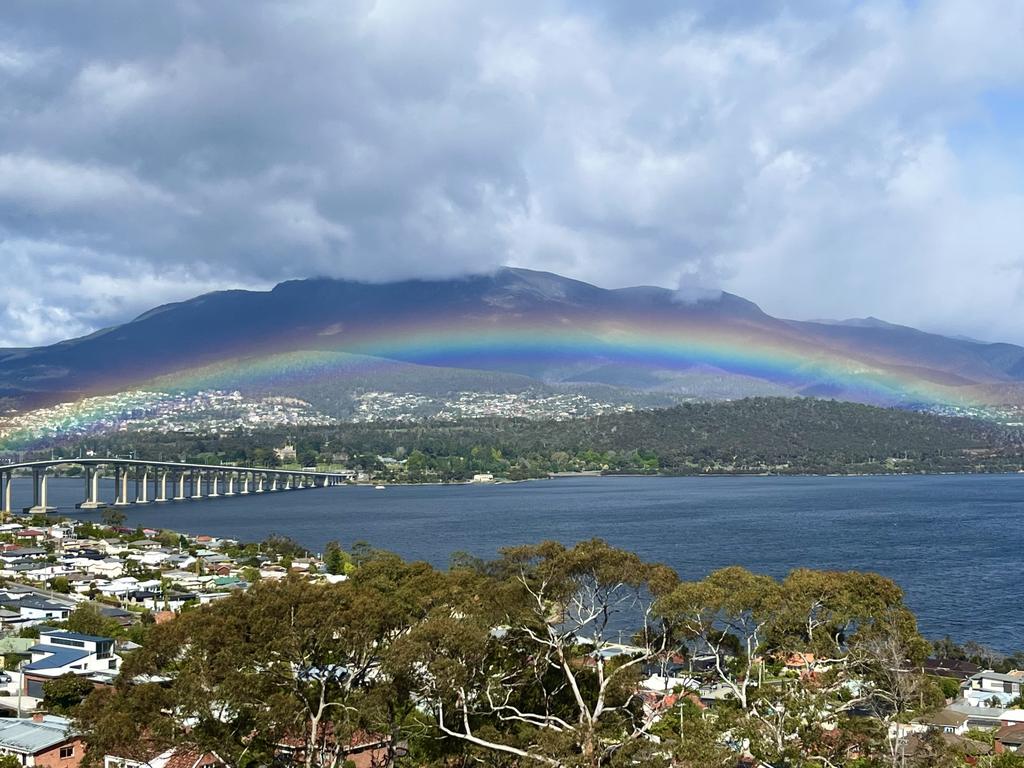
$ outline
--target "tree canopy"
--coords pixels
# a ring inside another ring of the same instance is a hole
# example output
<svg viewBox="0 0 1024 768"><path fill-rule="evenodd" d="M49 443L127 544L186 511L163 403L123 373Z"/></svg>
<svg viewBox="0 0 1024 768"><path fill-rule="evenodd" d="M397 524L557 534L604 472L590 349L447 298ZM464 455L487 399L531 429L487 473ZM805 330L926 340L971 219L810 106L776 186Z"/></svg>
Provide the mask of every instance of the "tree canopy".
<svg viewBox="0 0 1024 768"><path fill-rule="evenodd" d="M560 768L733 766L747 752L775 766L896 766L897 746L890 726L942 704L941 693L920 668L927 647L895 583L874 574L797 569L780 581L733 566L688 583L668 568L595 539L570 546L554 542L505 549L492 561L459 556L446 572L367 548L352 553L349 579L329 585L294 577L264 583L151 628L144 647L127 658L116 688L95 691L77 711L93 761L106 752L134 758L172 744L193 744L243 768L277 762L321 768L341 768L353 744L372 733L384 757L401 755L416 766L551 766Z"/></svg>

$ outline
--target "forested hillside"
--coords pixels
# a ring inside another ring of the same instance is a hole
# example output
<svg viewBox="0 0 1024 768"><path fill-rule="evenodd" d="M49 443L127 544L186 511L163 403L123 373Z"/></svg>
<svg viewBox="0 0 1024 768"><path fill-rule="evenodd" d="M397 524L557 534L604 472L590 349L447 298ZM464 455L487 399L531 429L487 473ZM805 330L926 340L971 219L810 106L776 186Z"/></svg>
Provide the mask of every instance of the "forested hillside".
<svg viewBox="0 0 1024 768"><path fill-rule="evenodd" d="M462 479L480 471L515 478L543 476L550 472L590 470L690 474L715 472L844 473L877 472L1006 471L1022 468L1021 432L990 423L840 402L807 399L757 398L732 402L690 404L669 409L635 412L566 421L483 419L456 422L349 424L331 427L215 436L136 434L129 433L70 446L71 450L88 448L122 454L133 449L140 458L184 458L255 465L277 464L272 448L290 444L296 447L298 464L333 464L381 472L385 469L378 457L393 457L403 464L388 471L408 480Z"/></svg>

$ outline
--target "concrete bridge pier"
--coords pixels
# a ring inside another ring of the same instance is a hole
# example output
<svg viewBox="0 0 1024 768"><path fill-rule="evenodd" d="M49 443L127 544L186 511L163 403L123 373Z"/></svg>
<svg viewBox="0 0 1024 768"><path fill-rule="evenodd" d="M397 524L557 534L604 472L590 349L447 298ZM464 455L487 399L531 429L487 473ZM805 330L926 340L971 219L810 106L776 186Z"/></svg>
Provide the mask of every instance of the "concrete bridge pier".
<svg viewBox="0 0 1024 768"><path fill-rule="evenodd" d="M177 492L174 498L175 501L182 501L186 500L185 492L186 478L186 473L183 471L179 471L177 475Z"/></svg>
<svg viewBox="0 0 1024 768"><path fill-rule="evenodd" d="M0 472L0 516L5 516L13 513L12 500L13 473L8 473Z"/></svg>
<svg viewBox="0 0 1024 768"><path fill-rule="evenodd" d="M166 470L161 470L159 476L157 498L154 500L159 503L168 502L167 493L167 481L169 472Z"/></svg>
<svg viewBox="0 0 1024 768"><path fill-rule="evenodd" d="M76 506L81 509L96 509L105 507L107 505L100 499L99 490L99 483L101 476L101 472L99 467L95 467L85 466L85 500Z"/></svg>
<svg viewBox="0 0 1024 768"><path fill-rule="evenodd" d="M47 475L45 469L41 469L33 468L33 506L24 509L25 513L37 514L55 511L55 508L48 506L47 481Z"/></svg>
<svg viewBox="0 0 1024 768"><path fill-rule="evenodd" d="M142 471L141 476L137 470L136 477L136 504L145 504L149 503L148 493L149 487L149 475L148 471Z"/></svg>
<svg viewBox="0 0 1024 768"><path fill-rule="evenodd" d="M236 474L232 472L229 472L227 478L227 485L226 490L224 496L232 496L236 495L235 488L236 478Z"/></svg>
<svg viewBox="0 0 1024 768"><path fill-rule="evenodd" d="M248 495L250 492L250 487L251 473L245 472L242 476L242 487L239 495Z"/></svg>
<svg viewBox="0 0 1024 768"><path fill-rule="evenodd" d="M210 498L215 498L221 495L218 490L218 487L220 479L220 474L215 471L208 475L208 491L207 496Z"/></svg>
<svg viewBox="0 0 1024 768"><path fill-rule="evenodd" d="M203 482L204 478L202 472L198 470L193 470L192 475L192 490L193 492L191 498L197 500L204 498L203 489Z"/></svg>
<svg viewBox="0 0 1024 768"><path fill-rule="evenodd" d="M118 465L115 469L115 478L116 498L114 504L116 506L126 506L130 505L129 494L129 470L125 467Z"/></svg>
<svg viewBox="0 0 1024 768"><path fill-rule="evenodd" d="M273 475L271 478L271 486L270 491L279 491L278 485L279 479L277 475Z"/></svg>

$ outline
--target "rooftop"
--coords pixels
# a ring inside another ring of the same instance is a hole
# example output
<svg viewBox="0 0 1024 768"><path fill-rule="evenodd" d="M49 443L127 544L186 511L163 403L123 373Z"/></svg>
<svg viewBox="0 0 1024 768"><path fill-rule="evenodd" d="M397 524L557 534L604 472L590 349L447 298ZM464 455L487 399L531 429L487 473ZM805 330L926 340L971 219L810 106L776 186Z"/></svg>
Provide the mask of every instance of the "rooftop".
<svg viewBox="0 0 1024 768"><path fill-rule="evenodd" d="M1008 674L998 673L992 670L984 670L968 678L972 681L986 679L1002 682L1019 683L1024 683L1024 673L1015 669Z"/></svg>
<svg viewBox="0 0 1024 768"><path fill-rule="evenodd" d="M91 643L111 642L112 638L107 637L95 636L59 629L40 627L40 637L52 637Z"/></svg>
<svg viewBox="0 0 1024 768"><path fill-rule="evenodd" d="M0 747L17 753L33 755L41 751L54 747L68 740L73 734L71 721L65 718L46 714L40 720L28 719L0 718Z"/></svg>
<svg viewBox="0 0 1024 768"><path fill-rule="evenodd" d="M26 671L39 671L63 668L89 656L90 652L85 650L49 644L37 644L28 649L32 653L48 654L46 657L27 664L22 668Z"/></svg>

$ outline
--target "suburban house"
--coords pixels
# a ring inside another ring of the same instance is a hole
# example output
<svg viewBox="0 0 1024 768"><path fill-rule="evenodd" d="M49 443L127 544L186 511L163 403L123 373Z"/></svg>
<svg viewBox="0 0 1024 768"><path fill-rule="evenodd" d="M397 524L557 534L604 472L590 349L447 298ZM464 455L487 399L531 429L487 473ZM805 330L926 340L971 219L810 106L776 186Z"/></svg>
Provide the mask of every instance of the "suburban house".
<svg viewBox="0 0 1024 768"><path fill-rule="evenodd" d="M99 683L107 682L117 675L122 659L114 653L114 639L87 635L60 630L46 629L40 632L39 642L30 648L31 661L23 667L24 679L24 694L38 698L43 698L42 686L46 681L69 673L88 677Z"/></svg>
<svg viewBox="0 0 1024 768"><path fill-rule="evenodd" d="M45 558L48 553L46 549L31 547L5 547L0 553L0 559L7 563L11 563L23 560L33 560Z"/></svg>
<svg viewBox="0 0 1024 768"><path fill-rule="evenodd" d="M996 754L1001 754L1005 752L1019 752L1024 745L1024 723L1017 723L1010 725L1005 725L996 730L994 737L994 750Z"/></svg>
<svg viewBox="0 0 1024 768"><path fill-rule="evenodd" d="M993 670L984 670L968 678L964 692L964 698L970 705L980 707L989 706L1006 707L1012 701L1021 695L1021 688L1024 683L1024 671L1014 670L1006 674L994 672Z"/></svg>
<svg viewBox="0 0 1024 768"><path fill-rule="evenodd" d="M42 768L79 768L84 751L83 743L73 730L71 721L59 716L37 714L30 719L0 718L0 755L16 756L23 766L38 766Z"/></svg>
<svg viewBox="0 0 1024 768"><path fill-rule="evenodd" d="M996 731L994 739L994 747L997 754L1005 752L1018 752L1024 744L1024 709L1008 709L1000 716L1000 726Z"/></svg>
<svg viewBox="0 0 1024 768"><path fill-rule="evenodd" d="M916 719L912 725L912 730L919 732L925 730L938 731L945 734L951 734L957 736L963 736L968 730L969 715L946 708L930 715Z"/></svg>
<svg viewBox="0 0 1024 768"><path fill-rule="evenodd" d="M18 617L4 623L21 626L32 626L54 620L66 620L73 609L73 605L69 602L55 600L32 593L14 592L9 591L0 594L0 602L7 610L18 613Z"/></svg>

